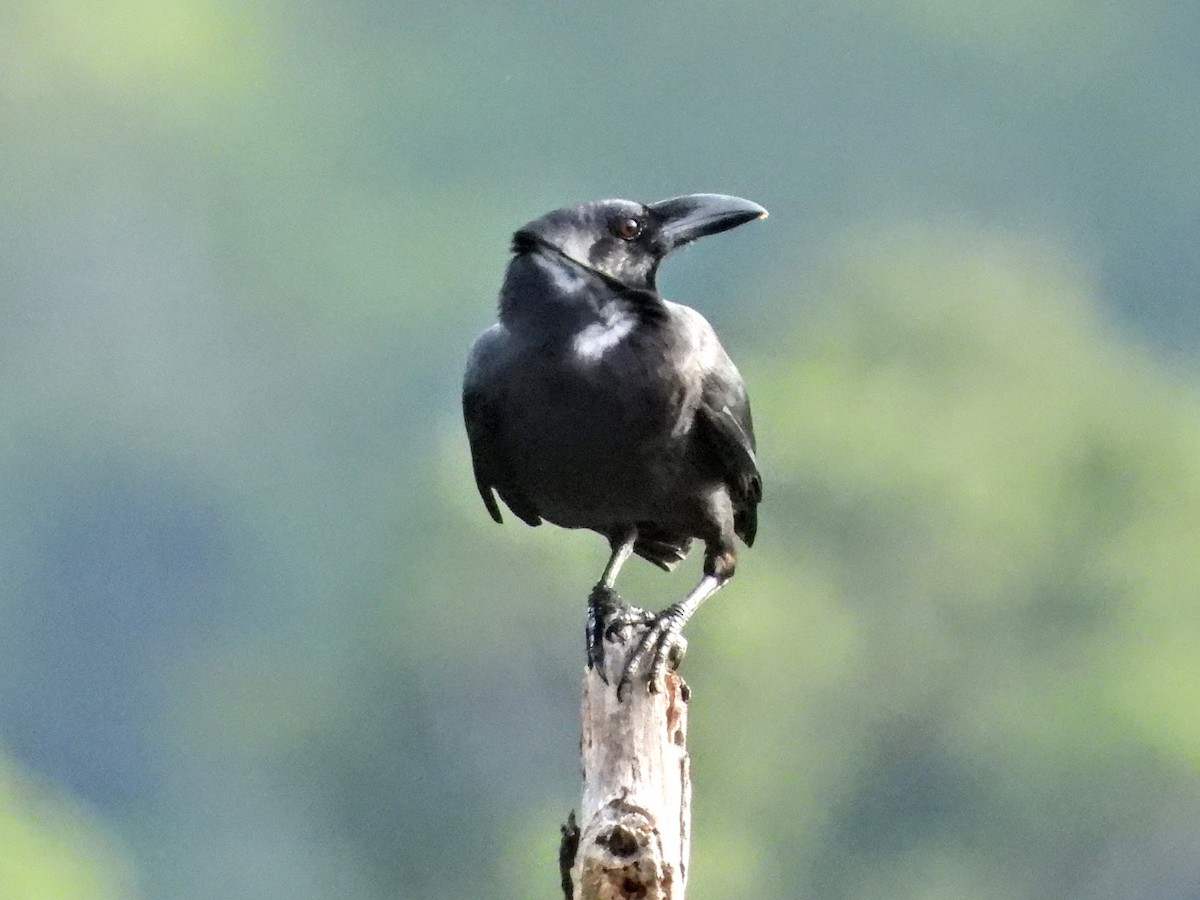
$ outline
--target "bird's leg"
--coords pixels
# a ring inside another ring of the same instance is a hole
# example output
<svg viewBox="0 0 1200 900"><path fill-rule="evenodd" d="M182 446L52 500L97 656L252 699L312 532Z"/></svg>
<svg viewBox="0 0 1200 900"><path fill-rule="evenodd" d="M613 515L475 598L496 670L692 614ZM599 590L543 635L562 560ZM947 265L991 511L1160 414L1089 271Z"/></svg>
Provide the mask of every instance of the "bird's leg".
<svg viewBox="0 0 1200 900"><path fill-rule="evenodd" d="M620 570L632 554L637 538L637 530L633 527L629 527L610 538L611 555L597 586L614 592L615 582Z"/></svg>
<svg viewBox="0 0 1200 900"><path fill-rule="evenodd" d="M615 590L615 580L621 568L632 554L637 537L636 528L631 527L610 535L611 555L600 580L593 589L589 598L586 635L588 665L600 672L603 678L604 641L613 628L624 624L630 608L625 605Z"/></svg>
<svg viewBox="0 0 1200 900"><path fill-rule="evenodd" d="M626 696L634 678L649 655L651 661L646 683L648 690L656 692L660 689L663 670L668 664L677 669L688 644L682 635L682 630L699 606L727 583L733 574L734 559L731 553L708 559L705 568L706 573L696 587L682 600L669 606L653 617L637 648L629 657L617 690L618 700Z"/></svg>

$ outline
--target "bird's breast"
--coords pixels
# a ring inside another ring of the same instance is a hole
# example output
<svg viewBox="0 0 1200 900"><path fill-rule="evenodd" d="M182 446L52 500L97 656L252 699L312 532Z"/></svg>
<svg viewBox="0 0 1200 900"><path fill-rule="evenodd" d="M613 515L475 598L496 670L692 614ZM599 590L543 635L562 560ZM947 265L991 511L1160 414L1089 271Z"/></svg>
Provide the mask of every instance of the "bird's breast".
<svg viewBox="0 0 1200 900"><path fill-rule="evenodd" d="M565 352L543 351L524 359L521 373L514 373L505 438L527 492L549 519L566 525L576 516L584 525L595 519L653 503L653 498L676 480L680 467L687 464L685 448L699 392L649 356L637 353L637 342L625 339L606 349L599 358L582 364L573 346Z"/></svg>

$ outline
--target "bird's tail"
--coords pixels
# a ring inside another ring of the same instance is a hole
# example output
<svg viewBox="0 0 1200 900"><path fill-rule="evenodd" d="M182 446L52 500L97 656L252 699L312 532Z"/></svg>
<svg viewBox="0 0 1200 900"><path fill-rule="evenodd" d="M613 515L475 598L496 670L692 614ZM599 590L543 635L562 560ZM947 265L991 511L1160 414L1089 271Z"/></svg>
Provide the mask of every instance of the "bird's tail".
<svg viewBox="0 0 1200 900"><path fill-rule="evenodd" d="M680 538L667 534L640 529L633 550L643 558L669 572L685 559L692 545L692 538Z"/></svg>

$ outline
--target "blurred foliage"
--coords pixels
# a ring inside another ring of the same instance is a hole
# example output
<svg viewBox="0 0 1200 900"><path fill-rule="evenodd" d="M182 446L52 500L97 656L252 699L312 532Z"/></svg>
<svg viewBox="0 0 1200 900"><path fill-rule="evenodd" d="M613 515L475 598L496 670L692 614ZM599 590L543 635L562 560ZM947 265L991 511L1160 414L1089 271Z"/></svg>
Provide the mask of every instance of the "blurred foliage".
<svg viewBox="0 0 1200 900"><path fill-rule="evenodd" d="M664 288L712 318L750 382L768 489L759 540L730 586L690 626L695 790L694 898L1191 899L1200 880L1200 754L1196 539L1200 531L1200 305L1196 301L1200 174L1200 10L1176 4L926 0L736 4L516 3L452 7L374 2L14 0L0 10L1 244L0 501L0 897L9 898L556 898L556 829L577 797L577 716L583 599L604 558L598 537L489 522L472 488L458 410L458 381L469 340L489 322L511 230L547 209L579 199L721 190L763 201L772 218L700 245L665 267ZM695 559L672 577L635 565L622 578L629 598L656 607L681 595L698 571Z"/></svg>
<svg viewBox="0 0 1200 900"><path fill-rule="evenodd" d="M7 760L0 759L0 895L10 900L127 900L136 896L128 864L118 846L58 792L36 782Z"/></svg>

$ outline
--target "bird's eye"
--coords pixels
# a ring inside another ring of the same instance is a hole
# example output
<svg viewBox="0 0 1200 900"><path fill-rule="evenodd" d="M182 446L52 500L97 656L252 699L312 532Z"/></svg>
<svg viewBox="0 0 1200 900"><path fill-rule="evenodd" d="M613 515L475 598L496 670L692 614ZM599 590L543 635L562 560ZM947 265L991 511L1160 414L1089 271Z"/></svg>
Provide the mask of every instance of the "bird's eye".
<svg viewBox="0 0 1200 900"><path fill-rule="evenodd" d="M615 224L614 230L617 236L622 239L628 241L632 240L638 236L642 231L643 225L642 221L635 217L628 217L617 220Z"/></svg>

